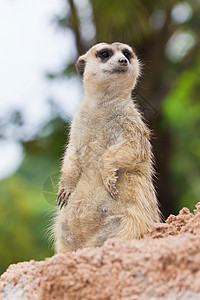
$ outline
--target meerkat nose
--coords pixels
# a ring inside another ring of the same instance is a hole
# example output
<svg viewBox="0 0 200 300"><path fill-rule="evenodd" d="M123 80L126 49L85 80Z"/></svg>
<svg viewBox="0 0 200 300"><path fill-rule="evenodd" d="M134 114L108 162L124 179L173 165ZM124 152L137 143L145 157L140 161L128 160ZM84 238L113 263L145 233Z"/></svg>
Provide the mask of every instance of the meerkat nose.
<svg viewBox="0 0 200 300"><path fill-rule="evenodd" d="M121 67L122 66L127 66L128 64L128 60L125 58L120 58L118 61Z"/></svg>

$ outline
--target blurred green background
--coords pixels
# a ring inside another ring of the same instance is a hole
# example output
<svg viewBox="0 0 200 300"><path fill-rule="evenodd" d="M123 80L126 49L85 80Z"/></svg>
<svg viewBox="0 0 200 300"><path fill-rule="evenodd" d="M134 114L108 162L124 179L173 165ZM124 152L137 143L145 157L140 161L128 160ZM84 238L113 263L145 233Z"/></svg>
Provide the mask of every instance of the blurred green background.
<svg viewBox="0 0 200 300"><path fill-rule="evenodd" d="M162 213L165 219L171 213L177 213L184 205L193 210L195 205L200 199L200 51L200 1L193 1L157 0L153 1L137 0L75 0L62 0L63 9L60 14L56 12L52 22L48 26L53 26L63 34L70 32L73 43L73 47L68 43L72 50L71 60L63 61L60 69L47 72L44 68L44 76L47 81L54 82L61 80L67 81L77 77L74 66L75 60L93 44L103 41L110 43L118 41L134 46L137 54L143 65L143 73L133 94L134 98L138 101L141 111L154 134L152 140L156 162L157 177L155 183ZM55 209L55 201L61 160L69 132L70 116L63 115L62 109L53 95L48 103L51 112L34 134L28 135L24 138L23 134L15 136L15 132L23 132L26 126L23 113L19 108L0 118L0 140L8 140L8 129L12 127L13 139L23 147L23 159L16 172L0 180L0 272L4 271L9 264L32 259L41 260L53 254L52 244L48 239L48 229L51 223ZM66 98L71 97L66 93ZM81 86L81 80L77 83ZM68 38L66 34L66 43Z"/></svg>

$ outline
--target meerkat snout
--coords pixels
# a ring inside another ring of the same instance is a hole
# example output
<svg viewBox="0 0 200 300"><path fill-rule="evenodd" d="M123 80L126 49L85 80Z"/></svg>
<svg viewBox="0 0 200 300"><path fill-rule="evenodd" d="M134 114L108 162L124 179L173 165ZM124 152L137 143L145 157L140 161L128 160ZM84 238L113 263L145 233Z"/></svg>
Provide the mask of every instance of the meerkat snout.
<svg viewBox="0 0 200 300"><path fill-rule="evenodd" d="M118 62L119 62L120 66L127 66L128 64L128 62L126 58L120 58Z"/></svg>

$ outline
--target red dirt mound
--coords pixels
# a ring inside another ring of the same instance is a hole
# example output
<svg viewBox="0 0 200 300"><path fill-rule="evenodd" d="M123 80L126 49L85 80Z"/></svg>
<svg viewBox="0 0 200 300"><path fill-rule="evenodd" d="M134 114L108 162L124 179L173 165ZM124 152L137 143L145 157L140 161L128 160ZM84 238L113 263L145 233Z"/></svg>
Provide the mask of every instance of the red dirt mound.
<svg viewBox="0 0 200 300"><path fill-rule="evenodd" d="M1 276L0 287L0 299L45 299L71 299L75 300L86 299L99 299L97 300L118 299L130 300L139 299L164 299L168 300L183 299L200 299L200 203L198 203L193 215L187 208L183 208L177 216L170 215L166 222L162 224L155 224L148 236L141 240L133 240L125 242L119 241L107 241L101 248L88 248L64 255L59 254L40 262L33 261L20 263L10 266L5 273Z"/></svg>

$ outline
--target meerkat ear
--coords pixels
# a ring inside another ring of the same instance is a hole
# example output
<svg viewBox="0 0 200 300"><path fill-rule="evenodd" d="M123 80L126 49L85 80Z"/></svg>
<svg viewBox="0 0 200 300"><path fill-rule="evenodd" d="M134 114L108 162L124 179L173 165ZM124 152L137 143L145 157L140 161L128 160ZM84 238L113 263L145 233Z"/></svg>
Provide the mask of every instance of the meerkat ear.
<svg viewBox="0 0 200 300"><path fill-rule="evenodd" d="M85 58L84 56L80 56L77 61L75 65L77 72L79 75L83 76L85 68L86 62Z"/></svg>

